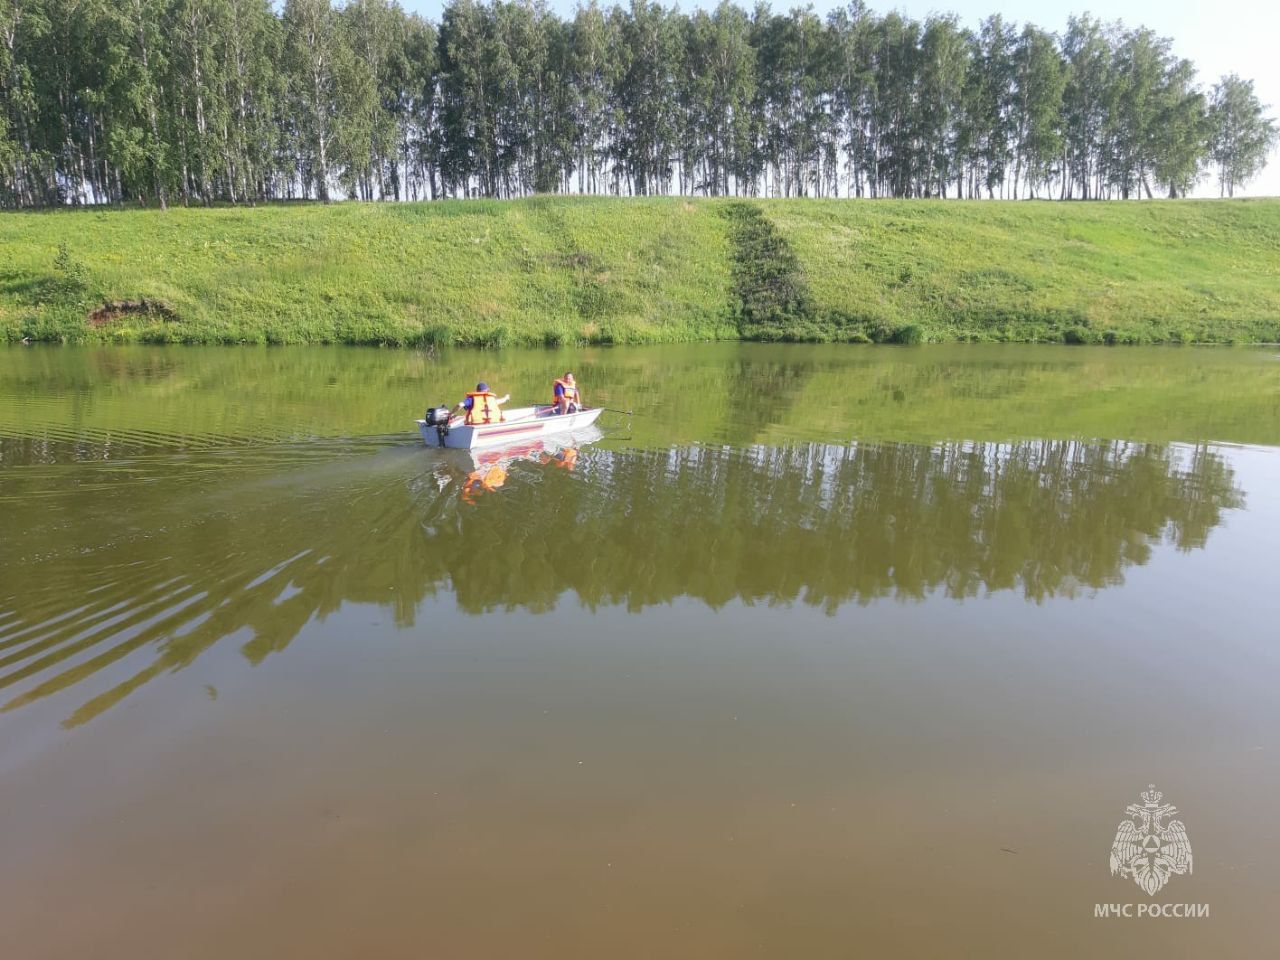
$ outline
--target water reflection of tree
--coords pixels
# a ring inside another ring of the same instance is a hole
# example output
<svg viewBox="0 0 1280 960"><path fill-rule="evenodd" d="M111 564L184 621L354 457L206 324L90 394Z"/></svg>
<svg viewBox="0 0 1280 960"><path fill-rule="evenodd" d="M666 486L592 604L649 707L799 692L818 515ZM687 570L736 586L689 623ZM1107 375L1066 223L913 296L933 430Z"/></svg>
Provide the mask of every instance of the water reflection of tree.
<svg viewBox="0 0 1280 960"><path fill-rule="evenodd" d="M918 598L937 592L956 598L1013 589L1034 600L1117 584L1129 565L1144 563L1160 541L1186 550L1202 546L1224 510L1243 501L1228 463L1214 450L1137 444L1042 441L1011 444L805 446L739 449L690 447L660 451L584 451L573 474L534 462L516 463L505 486L468 507L457 496L466 471L446 462L413 479L354 469L306 482L274 483L249 495L184 492L180 523L174 505L178 480L140 485L116 519L118 529L147 533L106 537L108 544L89 552L74 548L95 523L94 504L68 499L47 560L8 568L0 618L0 689L21 690L5 704L8 710L81 684L134 653L155 651L146 667L84 703L67 721L76 725L99 714L160 673L185 667L216 642L235 635L254 664L287 646L308 624L352 603L378 604L409 628L427 596L447 590L468 613L500 609L546 610L571 594L589 606L616 604L633 610L687 596L718 606L733 601L813 604L833 612L843 604L890 596Z"/></svg>
<svg viewBox="0 0 1280 960"><path fill-rule="evenodd" d="M1146 561L1154 544L1167 537L1181 549L1201 546L1224 508L1239 505L1240 495L1222 458L1207 450L1188 451L1143 445L1039 442L1009 445L961 444L934 447L886 446L762 448L738 453L696 447L592 463L602 475L576 499L572 519L536 511L536 491L520 490L510 510L528 513L520 534L520 557L531 559L543 576L502 578L500 590L483 573L490 559L449 549L460 602L470 611L511 604L545 605L569 589L589 604L620 603L634 609L688 594L716 605L736 599L770 602L800 600L833 610L842 603L893 595L918 598L936 589L958 598L993 590L1020 589L1030 600L1119 582L1125 566ZM504 521L505 510L472 519L470 533ZM571 562L586 551L590 564ZM497 528L483 532L497 542Z"/></svg>

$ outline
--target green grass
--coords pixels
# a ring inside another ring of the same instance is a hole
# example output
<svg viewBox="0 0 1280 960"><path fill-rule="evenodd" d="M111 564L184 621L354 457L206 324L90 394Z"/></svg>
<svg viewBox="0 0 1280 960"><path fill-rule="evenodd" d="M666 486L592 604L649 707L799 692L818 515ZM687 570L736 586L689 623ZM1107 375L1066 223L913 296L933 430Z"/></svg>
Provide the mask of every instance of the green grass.
<svg viewBox="0 0 1280 960"><path fill-rule="evenodd" d="M1280 201L1061 204L978 202L740 201L542 197L512 202L467 201L424 204L275 205L257 208L62 211L0 214L0 339L15 340L506 345L663 342L748 337L825 340L1001 340L1091 342L1280 341ZM89 322L94 309L126 303L101 323ZM803 295L759 299L773 289L800 291Z"/></svg>
<svg viewBox="0 0 1280 960"><path fill-rule="evenodd" d="M810 339L822 333L811 326L815 313L805 276L791 245L755 202L732 202L721 208L730 225L729 237L733 253L734 292L739 314L738 331L744 339L767 340Z"/></svg>
<svg viewBox="0 0 1280 960"><path fill-rule="evenodd" d="M1280 200L1222 202L1206 201L1085 203L884 201L872 203L777 201L763 207L792 246L805 271L817 313L830 336L841 339L916 340L911 325L926 339L1097 342L1274 342L1280 339Z"/></svg>

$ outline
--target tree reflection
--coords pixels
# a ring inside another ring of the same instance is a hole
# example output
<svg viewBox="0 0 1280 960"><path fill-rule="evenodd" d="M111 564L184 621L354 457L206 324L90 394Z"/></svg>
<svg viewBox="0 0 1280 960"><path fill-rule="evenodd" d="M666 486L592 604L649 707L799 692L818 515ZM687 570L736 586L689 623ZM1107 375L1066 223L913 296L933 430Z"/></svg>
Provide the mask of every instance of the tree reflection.
<svg viewBox="0 0 1280 960"><path fill-rule="evenodd" d="M107 689L82 703L66 721L71 726L96 717L157 675L188 665L213 644L234 637L251 663L285 649L308 625L350 603L376 604L393 612L397 626L412 629L427 598L444 593L467 613L514 608L536 613L573 599L590 607L615 604L631 611L689 596L716 607L732 602L815 605L833 614L844 605L882 598L972 597L995 591L1017 591L1032 602L1113 586L1163 542L1184 550L1202 547L1225 510L1243 503L1228 462L1215 449L1114 442L1039 441L1001 444L707 447L611 451L589 446L575 453L571 471L560 456L531 457L506 464L505 483L466 503L462 496L475 465L432 452L425 473L421 451L389 448L371 457L357 451L320 463L256 453L178 467L163 458L146 466L147 482L130 483L110 513L82 492L106 465L82 465L76 484L0 534L0 545L16 560L16 544L39 544L19 562L7 562L0 612L0 690L10 690L6 711L78 686L112 666ZM139 655L145 665L122 681L117 678Z"/></svg>

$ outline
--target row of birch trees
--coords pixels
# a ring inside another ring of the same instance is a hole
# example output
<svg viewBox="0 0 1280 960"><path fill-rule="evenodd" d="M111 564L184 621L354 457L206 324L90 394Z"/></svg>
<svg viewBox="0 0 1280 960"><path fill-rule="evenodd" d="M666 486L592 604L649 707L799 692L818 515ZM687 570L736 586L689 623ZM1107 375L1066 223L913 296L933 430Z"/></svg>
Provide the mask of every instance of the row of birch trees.
<svg viewBox="0 0 1280 960"><path fill-rule="evenodd" d="M435 24L387 0L107 0L0 0L0 203L12 207L133 202L156 204L352 198L368 200L576 193L884 197L1128 198L1184 195L1208 175L1230 196L1262 168L1278 134L1249 81L1231 74L1206 87L1166 37L1079 15L1057 33L991 16L970 30L949 14L918 20L853 3L824 17L805 7L779 13L762 4L749 11L730 2L686 13L643 0L604 9L593 1L560 18L540 0L449 0Z"/></svg>

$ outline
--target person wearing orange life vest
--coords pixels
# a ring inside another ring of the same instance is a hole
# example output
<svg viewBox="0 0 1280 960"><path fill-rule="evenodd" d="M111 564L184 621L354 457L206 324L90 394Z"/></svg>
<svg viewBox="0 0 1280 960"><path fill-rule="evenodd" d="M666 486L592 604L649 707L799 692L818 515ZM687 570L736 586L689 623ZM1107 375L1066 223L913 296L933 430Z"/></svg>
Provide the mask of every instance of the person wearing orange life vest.
<svg viewBox="0 0 1280 960"><path fill-rule="evenodd" d="M577 411L582 409L582 395L571 372L566 372L563 377L554 381L553 392L553 400L557 414L564 414Z"/></svg>
<svg viewBox="0 0 1280 960"><path fill-rule="evenodd" d="M490 390L487 383L481 382L476 385L475 391L471 392L450 411L451 418L460 411L465 411L464 425L475 425L501 422L504 418L500 406L509 400L509 395L499 397Z"/></svg>

